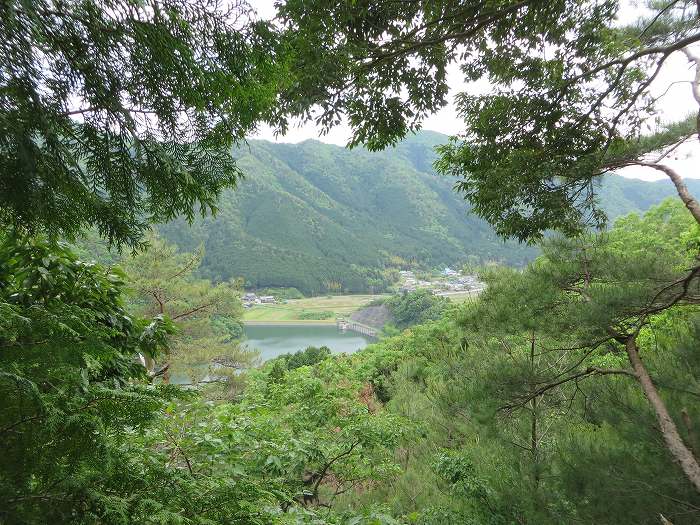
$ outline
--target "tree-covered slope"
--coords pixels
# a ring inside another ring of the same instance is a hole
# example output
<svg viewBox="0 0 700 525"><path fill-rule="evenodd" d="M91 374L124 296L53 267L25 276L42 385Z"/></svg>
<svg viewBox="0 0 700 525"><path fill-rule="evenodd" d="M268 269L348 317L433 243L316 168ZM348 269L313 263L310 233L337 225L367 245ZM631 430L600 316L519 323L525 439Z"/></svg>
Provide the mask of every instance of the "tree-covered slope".
<svg viewBox="0 0 700 525"><path fill-rule="evenodd" d="M468 204L452 189L453 181L433 173L434 146L447 140L446 136L432 132L422 132L405 140L392 149L374 153L361 149L351 150L310 140L299 144L277 144L256 140L235 153L246 178L237 189L223 193L216 217L199 218L190 229L184 220L177 220L161 228L165 236L189 251L202 242L207 250L201 270L205 277L219 281L242 276L250 287L294 286L308 293L367 290L370 285L380 289L387 281L387 270L405 262L427 267L472 262L498 261L521 266L536 254L536 248L498 239L486 223L468 212ZM601 201L612 216L647 208L673 192L670 184L644 182L608 176L602 187Z"/></svg>

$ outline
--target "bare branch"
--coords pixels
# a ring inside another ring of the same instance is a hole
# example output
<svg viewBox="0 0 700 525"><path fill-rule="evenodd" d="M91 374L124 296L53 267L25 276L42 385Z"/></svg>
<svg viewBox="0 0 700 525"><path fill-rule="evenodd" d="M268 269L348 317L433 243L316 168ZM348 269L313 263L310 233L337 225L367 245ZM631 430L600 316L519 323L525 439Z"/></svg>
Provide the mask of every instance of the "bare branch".
<svg viewBox="0 0 700 525"><path fill-rule="evenodd" d="M210 302L212 303L205 303L207 304L200 305L187 311L177 315L172 318L173 321L177 320L184 317L188 316L197 312L205 309L216 304L215 302Z"/></svg>
<svg viewBox="0 0 700 525"><path fill-rule="evenodd" d="M567 86L595 74L608 69L616 65L620 65L626 68L631 63L637 59L656 54L669 55L674 52L681 50L687 46L700 41L700 33L695 33L685 38L681 39L666 46L655 46L642 49L623 58L615 59L605 63L567 79Z"/></svg>
<svg viewBox="0 0 700 525"><path fill-rule="evenodd" d="M566 377L560 380L548 383L522 396L515 402L499 407L499 410L510 412L525 405L533 399L541 396L547 392L563 384L583 378L587 377L603 375L624 375L637 379L637 376L633 370L618 368L603 368L591 366L584 370L575 374Z"/></svg>
<svg viewBox="0 0 700 525"><path fill-rule="evenodd" d="M334 457L327 461L319 474L318 478L315 482L313 492L315 500L318 498L318 491L320 484L324 478L329 468L338 460L351 454L356 447L360 445L360 441L356 441L346 450Z"/></svg>
<svg viewBox="0 0 700 525"><path fill-rule="evenodd" d="M692 83L692 87L693 95L697 103L700 105L700 57L694 53L687 47L681 49L690 62L694 63L696 69L695 78Z"/></svg>

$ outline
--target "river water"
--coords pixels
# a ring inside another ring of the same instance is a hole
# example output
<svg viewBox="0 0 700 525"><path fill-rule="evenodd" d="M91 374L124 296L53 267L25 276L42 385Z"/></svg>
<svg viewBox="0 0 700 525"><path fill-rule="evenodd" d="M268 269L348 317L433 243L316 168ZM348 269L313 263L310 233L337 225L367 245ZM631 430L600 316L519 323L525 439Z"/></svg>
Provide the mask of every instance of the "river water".
<svg viewBox="0 0 700 525"><path fill-rule="evenodd" d="M327 346L334 353L351 353L363 348L370 343L372 339L351 331L341 332L333 325L245 325L246 340L244 343L248 348L260 350L260 360L265 361L285 353L293 353L311 346Z"/></svg>
<svg viewBox="0 0 700 525"><path fill-rule="evenodd" d="M327 346L334 353L352 353L367 346L373 339L351 331L340 332L335 324L327 325L245 325L246 340L241 343L249 348L260 351L260 363L286 353L293 353L311 346ZM190 384L191 378L174 368L169 381L173 384ZM205 372L210 365L204 362L201 367ZM205 376L204 381L209 380L210 376Z"/></svg>

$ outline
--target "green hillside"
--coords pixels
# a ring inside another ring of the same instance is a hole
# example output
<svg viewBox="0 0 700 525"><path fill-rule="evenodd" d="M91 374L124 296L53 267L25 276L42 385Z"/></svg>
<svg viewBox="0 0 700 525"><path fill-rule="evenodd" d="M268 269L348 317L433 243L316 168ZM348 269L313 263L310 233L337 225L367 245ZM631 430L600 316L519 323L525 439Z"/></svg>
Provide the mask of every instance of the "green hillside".
<svg viewBox="0 0 700 525"><path fill-rule="evenodd" d="M314 141L297 144L277 144L264 141L250 141L249 146L238 150L235 155L247 178L237 188L222 195L218 216L197 219L191 229L182 219L160 227L165 237L187 250L203 242L207 252L201 269L204 277L219 281L242 276L251 287L293 286L307 293L367 291L371 285L378 292L387 284L391 269L407 264L428 267L474 262L498 261L513 265L523 265L537 253L536 248L498 239L486 223L468 212L468 204L452 190L453 181L433 174L432 163L435 157L432 147L445 141L447 136L432 132L423 132L407 139L392 149L375 153L360 149L351 150ZM635 210L643 210L673 192L670 184L645 182L608 176L601 189L601 202L613 217Z"/></svg>

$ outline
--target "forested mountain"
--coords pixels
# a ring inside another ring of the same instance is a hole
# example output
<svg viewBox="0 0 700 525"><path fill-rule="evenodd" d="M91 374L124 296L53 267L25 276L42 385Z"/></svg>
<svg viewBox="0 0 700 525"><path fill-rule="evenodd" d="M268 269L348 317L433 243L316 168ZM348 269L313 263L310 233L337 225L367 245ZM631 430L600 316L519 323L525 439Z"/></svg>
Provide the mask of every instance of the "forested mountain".
<svg viewBox="0 0 700 525"><path fill-rule="evenodd" d="M359 148L351 150L311 140L298 144L279 144L255 140L237 152L238 161L246 177L236 190L227 190L221 198L217 216L197 219L191 229L182 218L161 227L165 236L185 250L192 250L203 242L206 252L201 271L204 277L219 280L241 277L252 287L293 286L307 293L367 290L370 285L380 289L387 281L383 269L409 263L427 267L472 262L498 261L519 267L533 258L538 249L514 241L502 242L485 221L468 212L469 206L453 189L454 180L434 173L432 165L436 157L433 146L447 142L447 135L424 131L408 138L391 149L375 153ZM675 192L670 182L651 183L614 176L605 177L600 197L601 204L611 218L637 210L644 210Z"/></svg>

